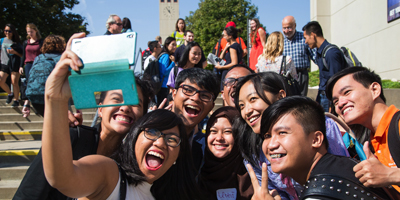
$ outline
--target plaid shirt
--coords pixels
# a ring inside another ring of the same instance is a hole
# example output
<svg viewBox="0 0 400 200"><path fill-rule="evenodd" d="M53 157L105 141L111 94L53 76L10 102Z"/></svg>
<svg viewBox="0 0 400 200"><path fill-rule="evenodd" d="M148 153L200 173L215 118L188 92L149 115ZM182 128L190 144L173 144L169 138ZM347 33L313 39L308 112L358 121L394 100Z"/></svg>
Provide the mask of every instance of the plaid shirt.
<svg viewBox="0 0 400 200"><path fill-rule="evenodd" d="M298 69L302 69L300 70L306 69L310 67L310 60L311 58L314 62L315 61L316 49L310 49L306 43L305 45L305 39L303 36L303 32L300 32L296 31L294 36L292 40L290 40L285 37L284 40L284 48L283 55L287 55L291 56L292 59L297 70Z"/></svg>

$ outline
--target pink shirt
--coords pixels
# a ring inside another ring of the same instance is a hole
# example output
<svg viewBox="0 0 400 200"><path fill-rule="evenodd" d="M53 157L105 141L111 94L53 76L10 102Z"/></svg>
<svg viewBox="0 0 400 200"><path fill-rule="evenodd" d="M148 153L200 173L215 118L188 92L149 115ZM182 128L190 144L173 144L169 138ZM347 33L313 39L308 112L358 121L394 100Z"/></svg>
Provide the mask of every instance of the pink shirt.
<svg viewBox="0 0 400 200"><path fill-rule="evenodd" d="M24 64L28 63L29 62L33 62L36 57L41 54L39 42L38 39L36 42L32 43L31 44L29 39L27 42L27 45L25 49L25 60Z"/></svg>

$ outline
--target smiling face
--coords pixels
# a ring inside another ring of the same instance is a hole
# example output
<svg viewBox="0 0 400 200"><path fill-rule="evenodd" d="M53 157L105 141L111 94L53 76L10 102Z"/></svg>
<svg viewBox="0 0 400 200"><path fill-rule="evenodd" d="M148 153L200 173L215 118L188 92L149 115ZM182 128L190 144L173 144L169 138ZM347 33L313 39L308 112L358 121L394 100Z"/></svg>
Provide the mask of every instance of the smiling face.
<svg viewBox="0 0 400 200"><path fill-rule="evenodd" d="M175 147L171 147L167 145L164 139L164 136L159 137L156 141L151 140L146 138L143 130L138 137L135 146L135 153L137 162L140 169L147 179L148 183L152 183L163 175L164 175L177 159L179 155L180 146ZM164 134L174 134L180 136L178 125L170 129L161 131Z"/></svg>
<svg viewBox="0 0 400 200"><path fill-rule="evenodd" d="M177 44L176 46L176 41L175 40L171 42L168 46L169 47L167 47L170 52L173 53L175 52L176 48Z"/></svg>
<svg viewBox="0 0 400 200"><path fill-rule="evenodd" d="M250 25L252 31L255 31L257 26L256 22L253 20L251 20Z"/></svg>
<svg viewBox="0 0 400 200"><path fill-rule="evenodd" d="M184 39L187 41L185 42L193 42L194 40L194 34L190 32L187 32L185 37L184 35Z"/></svg>
<svg viewBox="0 0 400 200"><path fill-rule="evenodd" d="M223 38L227 40L229 43L232 39L232 36L229 36L225 30L223 32Z"/></svg>
<svg viewBox="0 0 400 200"><path fill-rule="evenodd" d="M181 117L186 127L193 128L205 118L214 106L214 100L208 101L204 101L200 99L198 92L192 96L189 96L183 93L182 88L177 88L179 89L174 89L172 94L174 101L173 106L174 104L173 110L177 115ZM186 85L193 87L198 90L205 91L205 89L201 88L196 84L191 82L187 79L179 86Z"/></svg>
<svg viewBox="0 0 400 200"><path fill-rule="evenodd" d="M314 139L314 133L306 134L301 126L293 115L289 113L284 115L274 124L269 132L265 134L262 149L268 160L270 161L272 170L276 173L282 173L292 177L293 174L302 173L303 175L309 171L313 162L315 151L313 143Z"/></svg>
<svg viewBox="0 0 400 200"><path fill-rule="evenodd" d="M178 23L178 27L181 32L183 32L185 26L185 22L183 20L179 20Z"/></svg>
<svg viewBox="0 0 400 200"><path fill-rule="evenodd" d="M5 26L4 33L7 38L12 40L12 39L13 33L12 35L11 28L9 26Z"/></svg>
<svg viewBox="0 0 400 200"><path fill-rule="evenodd" d="M122 29L122 22L120 18L121 17L115 16L114 17L115 23L111 23L110 25L110 29L109 30L112 34L116 34L121 33Z"/></svg>
<svg viewBox="0 0 400 200"><path fill-rule="evenodd" d="M235 107L234 99L233 97L236 87L237 82L235 82L232 86L228 86L224 85L222 95L222 97L224 101L224 105L228 106ZM236 67L228 72L225 77L225 79L228 78L232 78L237 79L248 75L252 73L249 70L242 67Z"/></svg>
<svg viewBox="0 0 400 200"><path fill-rule="evenodd" d="M349 74L339 79L335 84L332 91L332 101L335 107L336 113L348 124L363 124L368 121L369 116L372 116L374 100L379 97L380 93L376 93L376 91L380 91L380 87L379 84L375 82L371 84L369 88L365 87L360 83L353 79L353 74ZM378 87L379 86L379 90L374 90L374 87Z"/></svg>
<svg viewBox="0 0 400 200"><path fill-rule="evenodd" d="M257 93L252 82L248 80L241 88L239 92L239 105L242 118L243 118L250 127L252 127L254 133L260 134L261 118L262 114L266 108L270 107ZM279 95L275 95L269 92L265 91L264 93L270 102L272 103L279 100Z"/></svg>
<svg viewBox="0 0 400 200"><path fill-rule="evenodd" d="M190 62L195 65L196 64L200 61L201 57L201 51L200 47L196 46L192 47L189 53L189 62Z"/></svg>
<svg viewBox="0 0 400 200"><path fill-rule="evenodd" d="M137 87L137 89L139 100L139 105L133 106L119 106L101 107L98 109L99 115L102 118L101 123L101 127L102 131L111 133L126 134L129 130L134 122L138 119L143 116L143 97L142 92L140 87ZM115 104L120 104L124 102L121 90L112 90L107 92L106 96L102 104L106 105Z"/></svg>
<svg viewBox="0 0 400 200"><path fill-rule="evenodd" d="M316 37L315 33L312 33L311 31L310 36L309 34L308 36L304 30L303 35L305 39L305 42L311 49L317 47L317 44Z"/></svg>
<svg viewBox="0 0 400 200"><path fill-rule="evenodd" d="M294 34L295 34L296 24L294 21L294 19L292 20L288 19L284 19L282 22L282 31L285 36L290 39L293 38Z"/></svg>
<svg viewBox="0 0 400 200"><path fill-rule="evenodd" d="M219 158L223 158L229 155L231 152L234 145L234 138L232 133L232 129L230 121L226 118L224 117L220 117L216 119L214 123L210 129L210 133L208 137L207 138L207 145L209 149L213 154L215 157Z"/></svg>

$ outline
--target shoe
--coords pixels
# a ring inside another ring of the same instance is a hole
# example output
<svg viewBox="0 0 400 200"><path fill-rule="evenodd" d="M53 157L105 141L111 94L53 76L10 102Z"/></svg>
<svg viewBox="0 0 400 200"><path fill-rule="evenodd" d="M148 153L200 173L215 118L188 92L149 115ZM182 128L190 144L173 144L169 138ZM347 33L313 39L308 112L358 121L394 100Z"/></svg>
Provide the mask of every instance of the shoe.
<svg viewBox="0 0 400 200"><path fill-rule="evenodd" d="M19 102L20 101L13 101L13 104L10 106L13 108L18 107L20 105Z"/></svg>
<svg viewBox="0 0 400 200"><path fill-rule="evenodd" d="M22 111L24 119L25 118L29 116L30 116L30 107L31 109L30 105L24 105Z"/></svg>
<svg viewBox="0 0 400 200"><path fill-rule="evenodd" d="M7 95L7 97L6 104L12 103L11 102L14 96L13 94L9 94L11 95Z"/></svg>

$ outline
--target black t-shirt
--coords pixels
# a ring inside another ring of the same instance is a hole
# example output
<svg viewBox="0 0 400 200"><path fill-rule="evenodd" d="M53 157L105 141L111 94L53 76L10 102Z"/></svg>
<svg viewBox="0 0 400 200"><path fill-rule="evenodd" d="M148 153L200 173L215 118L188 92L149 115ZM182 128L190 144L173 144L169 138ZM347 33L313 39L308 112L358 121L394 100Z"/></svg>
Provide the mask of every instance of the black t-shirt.
<svg viewBox="0 0 400 200"><path fill-rule="evenodd" d="M237 54L238 63L240 63L242 60L243 55L243 51L241 47L238 43L233 43L235 44L230 45L228 49L228 51L225 55L226 64L224 65L227 65L231 63L232 62L230 53L229 49L232 48L236 50Z"/></svg>
<svg viewBox="0 0 400 200"><path fill-rule="evenodd" d="M359 162L354 159L346 157L329 154L327 153L321 158L312 170L310 174L310 178L317 175L324 174L339 176L345 178L361 185L362 185L360 181L355 177L355 173L352 168ZM372 192L386 199L389 199L383 189L379 188L367 188ZM330 198L316 195L314 196L308 196L308 198L311 198L325 200L337 199L335 198Z"/></svg>
<svg viewBox="0 0 400 200"><path fill-rule="evenodd" d="M176 49L174 55L175 59L175 63L179 63L179 61L184 52L185 48L186 48L185 44L182 44L181 46ZM200 46L201 52L201 58L199 62L199 63L203 63L205 60L206 62L206 60L205 56L201 47Z"/></svg>

